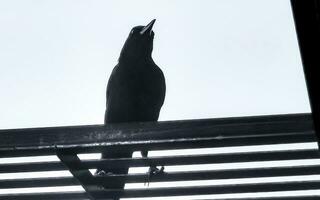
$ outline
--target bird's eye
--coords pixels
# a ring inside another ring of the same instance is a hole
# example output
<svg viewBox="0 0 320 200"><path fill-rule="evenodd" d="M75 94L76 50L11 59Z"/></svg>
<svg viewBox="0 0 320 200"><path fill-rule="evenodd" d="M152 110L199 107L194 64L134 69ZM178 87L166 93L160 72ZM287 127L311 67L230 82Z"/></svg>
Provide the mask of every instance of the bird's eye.
<svg viewBox="0 0 320 200"><path fill-rule="evenodd" d="M134 33L134 29L132 30L131 30L130 34L133 34Z"/></svg>

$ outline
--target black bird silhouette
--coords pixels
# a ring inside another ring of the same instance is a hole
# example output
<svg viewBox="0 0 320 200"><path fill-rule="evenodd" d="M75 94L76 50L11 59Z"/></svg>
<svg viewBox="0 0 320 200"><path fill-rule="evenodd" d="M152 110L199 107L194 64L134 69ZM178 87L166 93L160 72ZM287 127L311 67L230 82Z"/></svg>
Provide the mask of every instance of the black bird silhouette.
<svg viewBox="0 0 320 200"><path fill-rule="evenodd" d="M166 88L165 83L165 79L162 71L155 63L152 58L153 43L154 35L152 28L155 22L155 19L145 26L137 26L132 29L121 51L118 63L114 68L108 82L106 98L107 98L105 117L105 124L125 122L134 122L157 121L159 116L159 113L164 101ZM132 152L126 149L122 149L112 152L105 152L102 154L102 158L127 158L132 156ZM121 168L101 171L108 174L128 174L128 168ZM115 188L119 189L124 187L124 182L118 181L113 181L113 183L109 183L104 187L109 188ZM160 170L150 163L150 167L149 174L151 175L163 170L163 168ZM141 152L142 156L146 157L148 153L146 151Z"/></svg>

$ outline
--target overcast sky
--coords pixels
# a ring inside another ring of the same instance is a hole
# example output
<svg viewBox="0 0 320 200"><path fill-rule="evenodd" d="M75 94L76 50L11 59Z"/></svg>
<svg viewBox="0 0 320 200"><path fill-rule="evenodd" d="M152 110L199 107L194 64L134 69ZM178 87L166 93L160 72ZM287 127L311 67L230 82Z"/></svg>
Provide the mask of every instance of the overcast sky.
<svg viewBox="0 0 320 200"><path fill-rule="evenodd" d="M145 25L153 19L157 19L154 28L155 33L153 57L158 66L162 69L166 77L167 91L165 102L160 115L160 120L188 119L290 113L310 112L306 88L289 0L167 0L138 0L134 1L114 0L110 1L98 0L40 0L28 1L8 0L0 2L0 125L0 129L13 128L99 124L103 123L105 107L105 90L110 72L117 63L120 51L131 28L137 25Z"/></svg>

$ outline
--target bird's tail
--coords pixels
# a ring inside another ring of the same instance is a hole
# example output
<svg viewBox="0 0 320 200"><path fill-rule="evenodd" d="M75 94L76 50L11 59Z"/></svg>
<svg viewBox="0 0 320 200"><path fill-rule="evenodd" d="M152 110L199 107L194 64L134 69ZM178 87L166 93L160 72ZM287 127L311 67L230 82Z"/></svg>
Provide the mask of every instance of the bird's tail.
<svg viewBox="0 0 320 200"><path fill-rule="evenodd" d="M107 151L102 153L102 159L107 159L126 158L131 158L132 156L132 152L127 150L118 150L114 151ZM121 174L128 174L128 170L129 168L125 166L123 167L119 167L110 169L110 167L106 166L105 167L99 168L96 173L97 174L99 175L99 171L104 171L103 175L102 176L114 175ZM120 189L118 190L124 189L125 184L125 180L121 179L117 179L107 182L105 182L102 186L106 189ZM116 200L120 199L117 197L113 199Z"/></svg>

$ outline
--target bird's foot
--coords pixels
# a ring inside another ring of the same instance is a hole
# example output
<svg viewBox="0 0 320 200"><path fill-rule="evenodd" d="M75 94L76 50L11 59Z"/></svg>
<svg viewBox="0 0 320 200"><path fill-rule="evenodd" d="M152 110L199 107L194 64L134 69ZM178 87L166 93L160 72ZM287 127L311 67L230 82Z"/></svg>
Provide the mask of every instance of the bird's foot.
<svg viewBox="0 0 320 200"><path fill-rule="evenodd" d="M97 170L95 173L96 176L109 176L114 174L111 172L107 172L103 170Z"/></svg>
<svg viewBox="0 0 320 200"><path fill-rule="evenodd" d="M163 167L162 165L160 169L155 166L150 166L148 171L147 174L148 175L147 178L146 182L143 184L149 186L149 184L152 178L153 177L157 175L160 175L165 173L164 170L165 169L164 166Z"/></svg>

